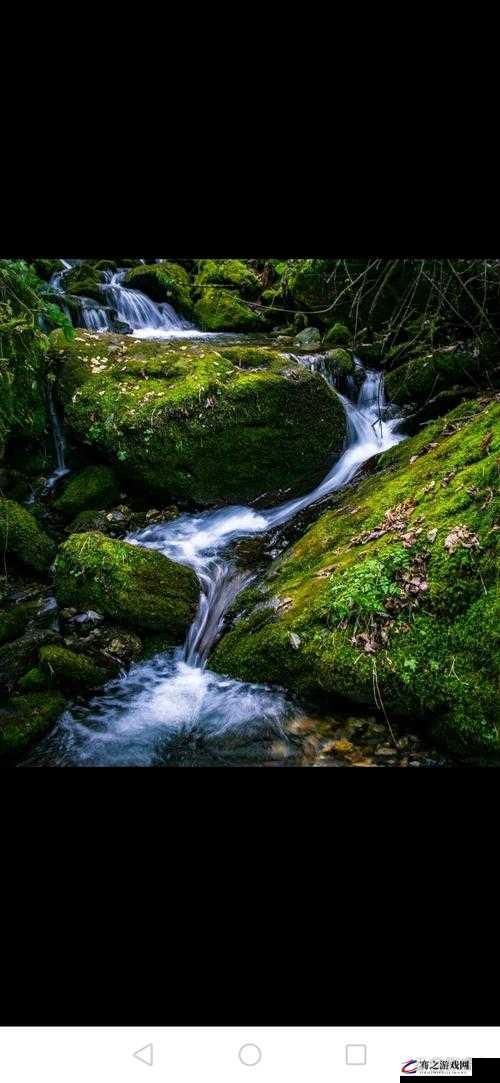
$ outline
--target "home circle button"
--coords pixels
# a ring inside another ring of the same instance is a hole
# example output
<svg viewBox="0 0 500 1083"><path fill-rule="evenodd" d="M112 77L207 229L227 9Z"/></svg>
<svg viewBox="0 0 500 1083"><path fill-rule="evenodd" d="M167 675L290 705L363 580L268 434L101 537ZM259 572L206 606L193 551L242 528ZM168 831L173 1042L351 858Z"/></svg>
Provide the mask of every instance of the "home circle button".
<svg viewBox="0 0 500 1083"><path fill-rule="evenodd" d="M259 1047L254 1044L246 1044L239 1050L239 1058L242 1064L246 1066L255 1066L259 1064L262 1058L262 1053Z"/></svg>

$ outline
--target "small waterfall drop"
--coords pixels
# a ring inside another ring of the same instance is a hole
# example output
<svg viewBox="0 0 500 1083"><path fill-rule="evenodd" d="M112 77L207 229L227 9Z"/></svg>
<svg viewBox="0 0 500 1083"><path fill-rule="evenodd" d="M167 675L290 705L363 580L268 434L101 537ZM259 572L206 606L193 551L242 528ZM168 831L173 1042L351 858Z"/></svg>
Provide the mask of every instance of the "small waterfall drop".
<svg viewBox="0 0 500 1083"><path fill-rule="evenodd" d="M228 755L228 749L240 748L242 756L262 757L275 739L286 743L284 727L287 718L297 713L284 693L276 689L243 683L211 673L206 662L222 628L224 617L238 593L253 577L237 569L228 551L234 541L271 530L291 520L299 512L349 483L366 461L405 439L398 431L399 419L385 420L382 375L367 371L356 404L340 394L347 418L347 447L323 482L305 497L260 513L249 507L233 507L180 517L172 522L154 525L127 537L129 542L164 553L173 560L194 568L202 585L198 611L183 648L168 651L133 666L84 706L76 706L63 715L55 730L27 761L28 766L58 765L79 766L148 766L184 762L214 762Z"/></svg>
<svg viewBox="0 0 500 1083"><path fill-rule="evenodd" d="M55 406L52 380L49 380L47 386L47 399L48 409L51 425L56 456L56 469L46 482L46 490L52 490L63 476L67 476L70 472L66 465L65 456L66 447L64 435L61 423Z"/></svg>

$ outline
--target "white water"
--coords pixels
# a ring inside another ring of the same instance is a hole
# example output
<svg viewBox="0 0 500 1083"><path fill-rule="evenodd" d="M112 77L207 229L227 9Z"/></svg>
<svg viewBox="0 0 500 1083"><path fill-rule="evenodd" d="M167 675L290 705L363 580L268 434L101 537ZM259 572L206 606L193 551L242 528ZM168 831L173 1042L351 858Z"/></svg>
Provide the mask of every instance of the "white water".
<svg viewBox="0 0 500 1083"><path fill-rule="evenodd" d="M178 314L170 304L166 303L157 304L140 291L124 287L123 280L128 271L120 270L115 273L111 272L104 272L102 285L103 305L99 306L96 301L80 296L74 298L79 301L82 324L88 331L112 331L114 321L119 321L127 324L136 338L161 338L166 339L208 337L191 322ZM52 277L51 286L57 293L64 293L64 277L78 261L60 260L64 265L64 270L58 272Z"/></svg>
<svg viewBox="0 0 500 1083"><path fill-rule="evenodd" d="M76 707L65 713L51 736L33 753L27 765L150 766L170 763L196 765L208 762L231 762L232 755L255 762L272 758L272 743L278 739L283 748L284 724L292 708L285 695L277 690L226 679L206 669L207 658L221 630L225 612L250 577L237 571L228 551L235 540L266 532L291 520L300 511L349 483L364 463L404 439L397 431L398 419L384 420L383 384L381 375L368 371L356 404L340 395L346 414L348 427L348 446L322 483L307 496L267 511L257 512L248 507L234 507L200 514L184 515L172 522L153 526L128 537L129 542L154 549L196 570L202 588L197 616L189 632L184 649L172 650L132 667L127 674L113 681L85 707Z"/></svg>
<svg viewBox="0 0 500 1083"><path fill-rule="evenodd" d="M62 477L67 476L70 472L66 465L65 455L66 447L63 430L55 407L52 382L49 380L47 390L47 399L56 456L56 469L48 479L45 486L47 490L53 489Z"/></svg>

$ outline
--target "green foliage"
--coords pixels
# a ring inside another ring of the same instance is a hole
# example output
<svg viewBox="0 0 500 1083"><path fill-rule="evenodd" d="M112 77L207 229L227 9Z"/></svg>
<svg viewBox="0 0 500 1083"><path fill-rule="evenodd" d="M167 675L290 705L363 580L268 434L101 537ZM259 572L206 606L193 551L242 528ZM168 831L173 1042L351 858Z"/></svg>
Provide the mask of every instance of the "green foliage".
<svg viewBox="0 0 500 1083"><path fill-rule="evenodd" d="M410 566L410 560L407 550L398 548L386 554L384 560L370 558L353 567L342 577L332 576L326 598L329 605L329 613L332 622L347 620L354 621L361 617L379 615L386 615L385 607L389 597L401 597L403 592L397 581L398 573Z"/></svg>

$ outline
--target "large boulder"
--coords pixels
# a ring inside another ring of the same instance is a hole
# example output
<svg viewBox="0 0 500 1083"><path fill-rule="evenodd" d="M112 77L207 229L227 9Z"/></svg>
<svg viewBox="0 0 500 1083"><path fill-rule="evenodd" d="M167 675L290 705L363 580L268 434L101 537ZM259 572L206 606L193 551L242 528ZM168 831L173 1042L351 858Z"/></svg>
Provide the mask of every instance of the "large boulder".
<svg viewBox="0 0 500 1083"><path fill-rule="evenodd" d="M460 347L452 346L447 348L421 353L389 373L386 378L386 389L389 400L398 405L411 405L421 406L442 392L461 387L473 388L490 383L496 372L497 384L500 358L498 346L492 350L473 352Z"/></svg>
<svg viewBox="0 0 500 1083"><path fill-rule="evenodd" d="M201 504L247 501L288 488L303 492L328 469L332 454L342 449L346 431L344 411L338 399L320 377L284 355L271 350L251 351L244 347L218 350L203 343L180 346L175 343L138 340L103 334L96 345L95 337L81 332L70 342L58 333L53 338L54 356L60 360L58 385L67 427L80 442L92 445L94 452L115 463L126 478L159 499L189 499Z"/></svg>
<svg viewBox="0 0 500 1083"><path fill-rule="evenodd" d="M160 553L106 537L98 532L71 536L60 550L56 564L55 593L60 605L80 610L95 610L127 627L152 632L165 633L173 644L181 643L195 615L199 597L199 585L196 575L190 569L174 563Z"/></svg>
<svg viewBox="0 0 500 1083"><path fill-rule="evenodd" d="M496 560L498 504L495 498L499 436L500 405L491 398L468 403L427 427L417 436L382 456L376 472L351 492L338 495L339 508L324 514L271 572L255 605L255 592L240 601L240 619L221 641L210 662L211 668L243 680L276 683L333 705L350 702L387 712L389 716L421 721L434 735L459 753L500 753L500 738L497 725L498 611L496 600Z"/></svg>
<svg viewBox="0 0 500 1083"><path fill-rule="evenodd" d="M243 261L234 259L224 260L214 260L208 259L199 261L198 271L195 281L195 287L199 290L208 286L225 286L236 290L243 297L254 299L258 296L262 288L261 282L257 274Z"/></svg>
<svg viewBox="0 0 500 1083"><path fill-rule="evenodd" d="M64 514L73 517L84 511L91 509L101 509L111 506L119 500L119 487L115 475L109 467L101 465L88 466L76 476L70 480L63 493L55 502L55 507Z"/></svg>
<svg viewBox="0 0 500 1083"><path fill-rule="evenodd" d="M201 295L194 308L194 317L201 329L208 332L251 332L266 329L266 320L260 311L251 307L242 299L238 293L220 286L208 286L201 289Z"/></svg>
<svg viewBox="0 0 500 1083"><path fill-rule="evenodd" d="M0 551L15 558L18 562L38 572L47 572L55 556L55 545L47 535L42 531L34 517L24 508L14 501L0 498Z"/></svg>
<svg viewBox="0 0 500 1083"><path fill-rule="evenodd" d="M140 265L128 271L123 281L123 286L142 292L156 302L166 302L170 304L179 312L190 317L192 313L191 282L189 276L185 269L178 264L170 261L163 261L157 264L149 265Z"/></svg>

